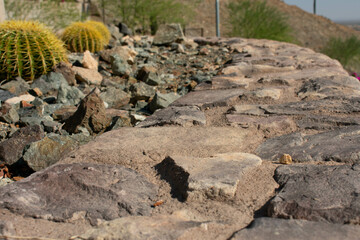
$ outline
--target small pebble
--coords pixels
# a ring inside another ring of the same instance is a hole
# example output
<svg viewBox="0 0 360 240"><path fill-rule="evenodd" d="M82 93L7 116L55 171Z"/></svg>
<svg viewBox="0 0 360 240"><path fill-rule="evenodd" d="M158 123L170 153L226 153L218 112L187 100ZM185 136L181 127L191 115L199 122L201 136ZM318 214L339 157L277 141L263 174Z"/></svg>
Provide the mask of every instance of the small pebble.
<svg viewBox="0 0 360 240"><path fill-rule="evenodd" d="M283 154L279 161L281 164L285 164L287 165L292 164L292 157L288 154Z"/></svg>

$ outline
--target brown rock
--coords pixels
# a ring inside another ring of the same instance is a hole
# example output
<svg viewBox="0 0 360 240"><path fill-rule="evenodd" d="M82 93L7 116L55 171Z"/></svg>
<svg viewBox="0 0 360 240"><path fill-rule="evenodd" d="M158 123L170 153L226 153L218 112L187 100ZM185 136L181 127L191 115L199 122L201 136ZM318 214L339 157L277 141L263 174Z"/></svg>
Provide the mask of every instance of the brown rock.
<svg viewBox="0 0 360 240"><path fill-rule="evenodd" d="M84 82L88 84L99 85L101 84L103 78L101 74L96 70L83 68L81 67L77 67L73 66L72 69L75 73L75 77L77 81L82 82Z"/></svg>
<svg viewBox="0 0 360 240"><path fill-rule="evenodd" d="M72 71L71 64L63 62L62 62L57 65L56 66L54 70L55 72L60 73L62 74L68 83L68 84L72 86L76 85L75 71L74 73L73 69Z"/></svg>
<svg viewBox="0 0 360 240"><path fill-rule="evenodd" d="M70 133L78 133L78 127L85 127L92 135L97 134L102 132L109 126L111 121L109 117L107 116L105 106L103 102L99 96L100 92L99 88L94 88L94 90L89 93L81 102L76 112L70 117L66 121L63 128Z"/></svg>
<svg viewBox="0 0 360 240"><path fill-rule="evenodd" d="M10 165L14 163L19 160L22 155L24 147L30 143L40 140L44 137L44 133L42 129L39 125L34 125L32 126L28 126L20 129L13 134L11 138L1 143L0 144L0 161L4 162Z"/></svg>
<svg viewBox="0 0 360 240"><path fill-rule="evenodd" d="M112 49L104 50L100 52L100 55L102 59L109 63L111 62L111 60L110 56L114 54L116 54L120 56L123 61L129 63L127 64L132 64L134 60L134 59L138 53L127 46L118 46Z"/></svg>

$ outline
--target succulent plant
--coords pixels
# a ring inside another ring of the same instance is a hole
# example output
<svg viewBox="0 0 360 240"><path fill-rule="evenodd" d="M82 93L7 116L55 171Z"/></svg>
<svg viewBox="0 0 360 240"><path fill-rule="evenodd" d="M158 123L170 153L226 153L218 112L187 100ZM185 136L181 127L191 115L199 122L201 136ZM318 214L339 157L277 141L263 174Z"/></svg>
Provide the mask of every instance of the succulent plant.
<svg viewBox="0 0 360 240"><path fill-rule="evenodd" d="M86 21L85 23L96 28L100 33L104 39L105 44L108 44L110 40L111 36L109 29L101 22L95 21L88 20L90 21Z"/></svg>
<svg viewBox="0 0 360 240"><path fill-rule="evenodd" d="M96 52L102 50L106 43L104 38L101 34L96 27L86 23L80 22L74 22L63 31L62 38L66 45L68 50L72 52L85 52L87 49L91 52Z"/></svg>
<svg viewBox="0 0 360 240"><path fill-rule="evenodd" d="M0 77L6 77L6 79L10 79L19 76L25 80L30 81L50 71L53 67L55 65L62 61L67 61L67 52L64 46L64 43L55 36L50 29L41 23L29 21L17 21L6 21L0 24Z"/></svg>

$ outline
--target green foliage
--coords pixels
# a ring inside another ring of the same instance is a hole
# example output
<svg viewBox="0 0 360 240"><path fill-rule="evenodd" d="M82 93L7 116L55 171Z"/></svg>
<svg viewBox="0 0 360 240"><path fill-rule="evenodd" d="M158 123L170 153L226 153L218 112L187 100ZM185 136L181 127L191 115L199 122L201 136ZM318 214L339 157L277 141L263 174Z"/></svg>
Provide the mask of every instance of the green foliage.
<svg viewBox="0 0 360 240"><path fill-rule="evenodd" d="M106 26L101 22L95 21L89 21L91 20L85 22L85 23L91 26L92 26L98 30L103 37L104 39L105 44L108 44L110 40L111 36L110 32Z"/></svg>
<svg viewBox="0 0 360 240"><path fill-rule="evenodd" d="M329 40L327 44L322 50L322 52L332 58L336 59L346 68L348 68L356 62L357 62L360 57L360 39L355 36L352 36L345 39L340 38L336 38L334 37Z"/></svg>
<svg viewBox="0 0 360 240"><path fill-rule="evenodd" d="M105 11L106 15L112 17L121 17L121 21L126 24L131 28L140 30L143 33L155 33L159 25L165 23L179 23L183 25L190 21L192 16L194 15L193 6L199 1L195 1L191 4L173 0L116 0L118 1L110 0L100 0L101 6Z"/></svg>
<svg viewBox="0 0 360 240"><path fill-rule="evenodd" d="M50 27L55 31L56 31L65 27L74 21L81 21L81 15L76 2L72 1L67 1L63 2L60 0L49 0L36 2L32 1L24 0L4 0L5 6L9 20L31 20L40 22L45 24Z"/></svg>
<svg viewBox="0 0 360 240"><path fill-rule="evenodd" d="M104 38L98 30L93 26L89 24L81 22L74 22L69 26L65 29L62 35L62 39L66 45L68 50L72 52L85 52L87 49L91 52L96 52L102 50L105 44L107 44Z"/></svg>
<svg viewBox="0 0 360 240"><path fill-rule="evenodd" d="M28 21L6 21L0 24L0 75L9 79L19 76L26 80L31 81L35 78L47 73L51 70L53 66L62 61L67 61L66 50L63 45L63 42L58 39L52 32L52 31L40 23Z"/></svg>
<svg viewBox="0 0 360 240"><path fill-rule="evenodd" d="M275 8L267 5L265 1L252 0L240 0L228 4L227 7L229 11L229 23L232 29L230 35L238 37L262 39L268 39L280 41L292 42L291 29L289 25L287 24L285 16Z"/></svg>

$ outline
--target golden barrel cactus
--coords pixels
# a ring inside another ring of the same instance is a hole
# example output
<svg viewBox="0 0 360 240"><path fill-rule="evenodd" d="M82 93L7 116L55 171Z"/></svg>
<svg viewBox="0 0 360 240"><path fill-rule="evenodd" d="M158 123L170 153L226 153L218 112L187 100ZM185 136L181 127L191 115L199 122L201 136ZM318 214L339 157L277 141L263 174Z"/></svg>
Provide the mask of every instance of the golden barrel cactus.
<svg viewBox="0 0 360 240"><path fill-rule="evenodd" d="M80 52L82 53L88 50L91 52L96 52L102 50L106 42L104 38L101 34L96 27L86 23L80 22L74 22L69 26L65 29L62 35L62 39L66 45L68 50L72 52Z"/></svg>
<svg viewBox="0 0 360 240"><path fill-rule="evenodd" d="M31 21L17 21L6 21L0 24L0 77L3 78L10 79L19 76L26 80L31 82L35 78L47 73L57 64L62 61L67 61L67 52L62 41L58 39L52 31L44 25L40 23Z"/></svg>
<svg viewBox="0 0 360 240"><path fill-rule="evenodd" d="M85 23L96 28L100 33L104 39L104 41L105 45L109 43L111 36L109 29L101 22L95 21L88 20L90 21L86 21Z"/></svg>

